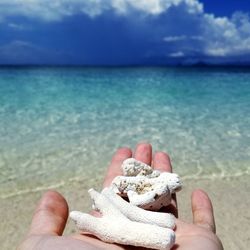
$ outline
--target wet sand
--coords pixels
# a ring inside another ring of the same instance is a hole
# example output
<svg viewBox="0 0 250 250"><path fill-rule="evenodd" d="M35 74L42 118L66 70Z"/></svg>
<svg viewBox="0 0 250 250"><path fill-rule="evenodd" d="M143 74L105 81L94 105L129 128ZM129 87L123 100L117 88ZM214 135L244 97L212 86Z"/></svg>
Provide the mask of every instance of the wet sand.
<svg viewBox="0 0 250 250"><path fill-rule="evenodd" d="M194 188L202 188L208 192L213 202L217 228L217 233L223 242L224 250L247 249L250 244L249 226L250 222L250 200L249 195L250 185L249 176L246 176L223 179L216 178L212 180L185 180L183 189L178 195L179 217L188 221L192 221L190 205L190 196ZM1 219L0 228L0 235L1 249L6 250L14 250L24 236L27 230L31 220L32 214L37 202L44 191L37 192L20 195L0 200L1 205L0 208ZM102 181L101 178L92 179L87 182L78 181L74 183L65 184L63 187L56 189L65 196L71 209L86 211L90 211L90 200L86 191L92 187L100 189ZM65 235L76 231L72 222L68 222L65 233Z"/></svg>

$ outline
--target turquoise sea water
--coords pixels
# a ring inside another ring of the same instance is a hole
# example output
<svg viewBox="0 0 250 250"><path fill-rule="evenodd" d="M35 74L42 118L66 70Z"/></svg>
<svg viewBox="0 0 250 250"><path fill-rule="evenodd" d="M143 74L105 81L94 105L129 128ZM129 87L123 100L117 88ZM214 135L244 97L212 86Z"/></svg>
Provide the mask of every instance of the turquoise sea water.
<svg viewBox="0 0 250 250"><path fill-rule="evenodd" d="M0 194L3 198L52 186L59 186L68 181L83 177L89 179L104 170L116 148L122 146L134 147L138 141L150 141L156 150L166 150L171 156L175 170L184 178L217 178L249 174L250 160L250 69L224 68L97 68L24 68L0 68Z"/></svg>

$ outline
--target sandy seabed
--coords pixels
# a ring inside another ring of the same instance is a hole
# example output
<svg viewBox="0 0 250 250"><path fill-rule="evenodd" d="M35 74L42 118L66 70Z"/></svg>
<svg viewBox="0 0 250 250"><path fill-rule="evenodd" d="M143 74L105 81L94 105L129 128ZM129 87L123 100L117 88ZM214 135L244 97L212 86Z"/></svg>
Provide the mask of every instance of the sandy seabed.
<svg viewBox="0 0 250 250"><path fill-rule="evenodd" d="M190 202L190 197L193 189L200 188L208 192L213 202L217 229L217 233L223 243L225 250L249 249L250 245L250 236L249 232L250 218L250 198L249 194L250 186L250 176L245 176L230 178L216 178L212 180L185 180L183 190L178 195L179 217L188 221L192 221ZM3 199L0 200L0 213L1 217L0 230L0 249L5 250L14 250L25 235L28 229L36 204L44 191L39 191ZM82 183L78 182L67 184L57 190L65 196L69 204L70 209L86 211L90 211L90 200L86 191L92 187L100 189L102 180L98 178ZM69 234L75 232L75 228L71 220L66 226L65 234Z"/></svg>

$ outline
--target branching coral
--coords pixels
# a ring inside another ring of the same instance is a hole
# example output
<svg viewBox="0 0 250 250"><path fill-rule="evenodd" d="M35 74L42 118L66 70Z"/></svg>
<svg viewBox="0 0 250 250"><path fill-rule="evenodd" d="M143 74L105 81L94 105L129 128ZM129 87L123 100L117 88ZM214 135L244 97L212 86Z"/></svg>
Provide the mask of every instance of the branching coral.
<svg viewBox="0 0 250 250"><path fill-rule="evenodd" d="M86 231L98 237L103 241L110 243L115 243L127 245L131 245L144 247L153 249L166 250L170 249L173 245L175 241L175 234L172 229L166 228L156 225L148 224L140 222L133 221L126 217L117 207L114 203L103 194L99 193L92 189L88 191L93 201L95 209L102 213L102 217L94 217L94 216L76 211L72 211L70 214L70 218L74 220L77 226L81 230ZM109 192L103 192L107 194Z"/></svg>

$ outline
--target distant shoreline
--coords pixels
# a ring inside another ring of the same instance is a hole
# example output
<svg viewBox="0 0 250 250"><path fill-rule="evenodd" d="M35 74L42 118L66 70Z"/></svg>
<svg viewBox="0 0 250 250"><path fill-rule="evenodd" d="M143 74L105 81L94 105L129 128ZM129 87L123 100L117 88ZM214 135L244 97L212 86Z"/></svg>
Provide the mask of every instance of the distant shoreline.
<svg viewBox="0 0 250 250"><path fill-rule="evenodd" d="M231 70L234 72L240 71L241 72L250 72L250 64L248 65L211 65L207 64L181 65L142 65L138 64L124 65L76 65L68 64L70 65L64 64L58 64L52 65L48 64L16 64L18 65L10 64L0 64L0 70L3 69L13 69L17 70L26 69L36 69L40 68L49 69L56 69L56 68L60 69L64 68L71 69L105 69L109 70L118 69L144 68L163 69L189 70L194 70L198 69L201 70L205 70L218 71L216 70L225 71Z"/></svg>

